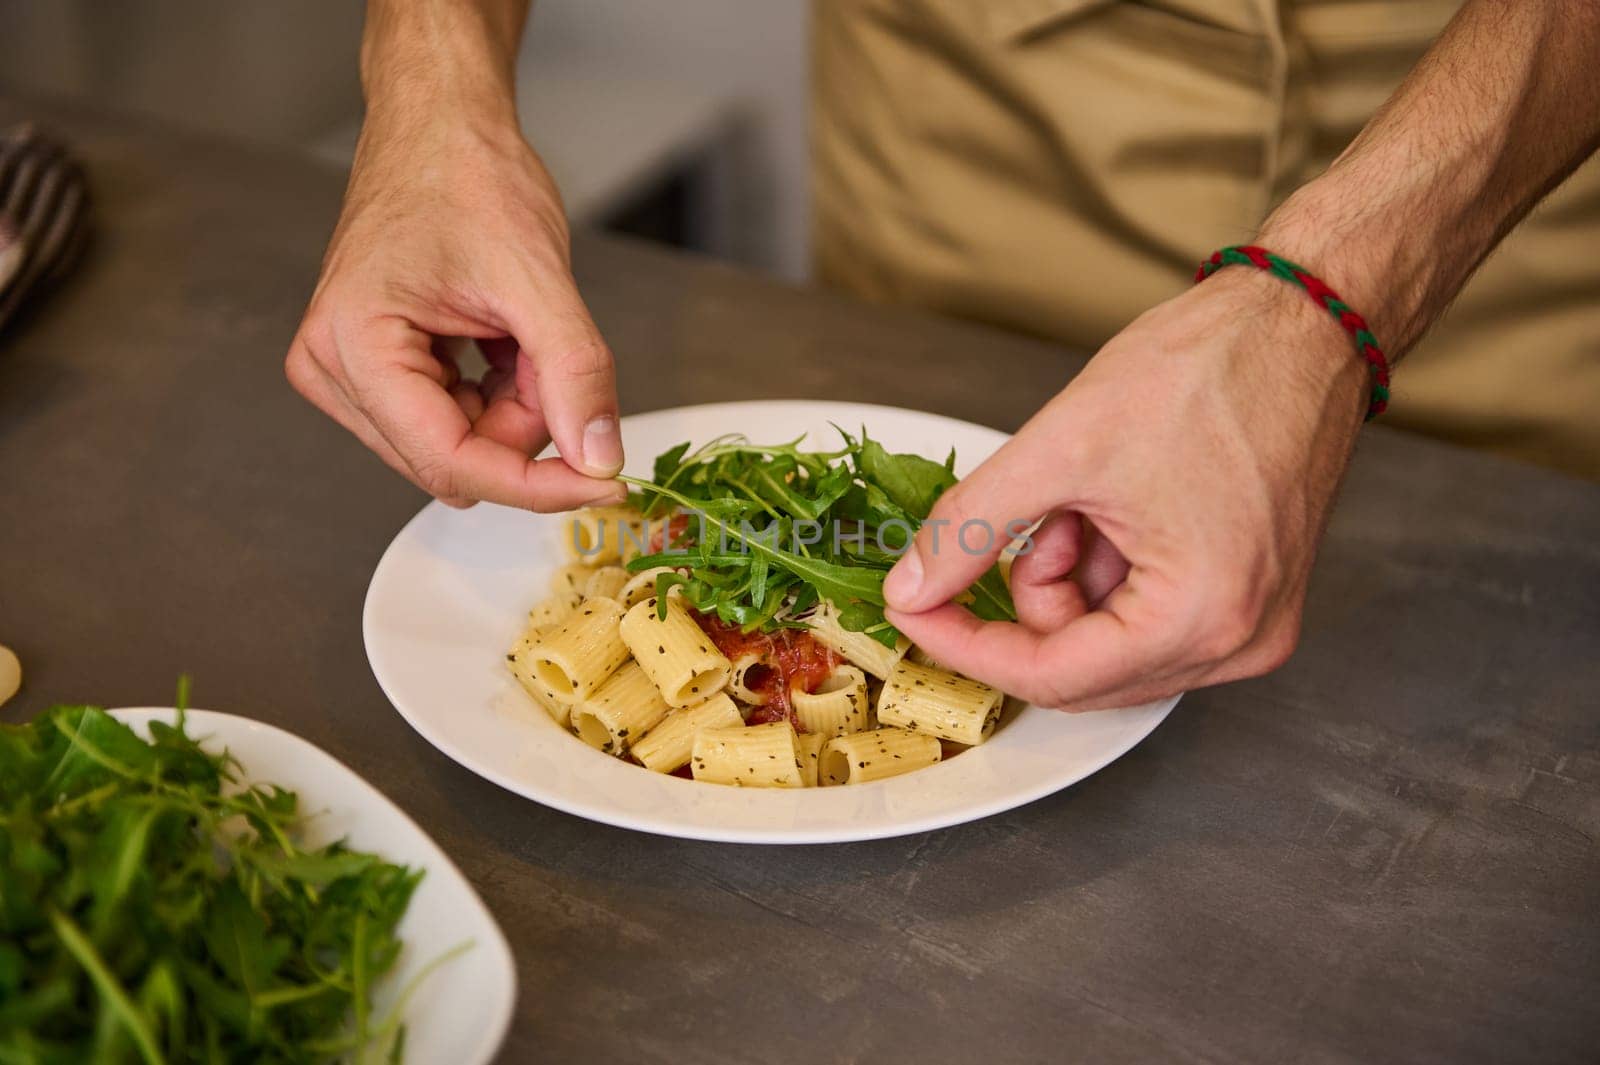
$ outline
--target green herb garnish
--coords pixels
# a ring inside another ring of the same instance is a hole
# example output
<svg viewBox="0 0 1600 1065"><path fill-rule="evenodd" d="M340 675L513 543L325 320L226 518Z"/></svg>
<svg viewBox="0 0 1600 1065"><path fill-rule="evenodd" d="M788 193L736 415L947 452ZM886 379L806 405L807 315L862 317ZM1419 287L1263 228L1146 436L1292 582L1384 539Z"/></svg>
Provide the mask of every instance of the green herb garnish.
<svg viewBox="0 0 1600 1065"><path fill-rule="evenodd" d="M270 786L237 787L232 757L207 753L186 731L182 709L175 727L152 721L148 743L98 707L57 705L29 724L0 726L0 1063L299 1063L399 1059L402 1001L387 1018L371 1018L372 985L393 967L402 945L394 933L422 873L335 844L306 850L294 842L301 817L295 794Z"/></svg>
<svg viewBox="0 0 1600 1065"><path fill-rule="evenodd" d="M953 450L942 464L917 455L890 453L863 430L859 439L839 428L844 446L833 452L801 451L798 442L759 447L738 436L720 437L691 452L684 442L656 458L653 479L620 478L636 489L631 502L651 519L686 512L690 526L656 552L628 563L633 573L662 565L688 569L688 574L663 574L658 580L658 595L676 584L692 607L747 630L803 625L796 618L821 599L834 605L844 628L868 634L891 648L900 635L884 617L883 579L942 493L956 482ZM970 590L968 608L986 620L1015 620L1015 610L999 571L993 568Z"/></svg>

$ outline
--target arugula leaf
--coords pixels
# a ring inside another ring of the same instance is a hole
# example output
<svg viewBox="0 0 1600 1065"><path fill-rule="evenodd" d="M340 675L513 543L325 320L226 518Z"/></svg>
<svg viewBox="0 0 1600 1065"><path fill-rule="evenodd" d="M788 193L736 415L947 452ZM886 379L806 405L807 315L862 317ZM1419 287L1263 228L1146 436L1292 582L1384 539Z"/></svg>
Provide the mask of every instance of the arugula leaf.
<svg viewBox="0 0 1600 1065"><path fill-rule="evenodd" d="M973 598L968 607L978 618L990 621L1017 621L1015 606L998 566L993 566L970 589Z"/></svg>
<svg viewBox="0 0 1600 1065"><path fill-rule="evenodd" d="M740 544L751 553L766 557L769 562L807 581L826 597L847 603L859 598L882 605L883 572L841 565L807 557L768 544L760 537L750 536L707 508L700 511L706 525L728 541ZM687 507L695 507L693 501L669 489L624 477L619 479L636 485L643 491L654 491Z"/></svg>
<svg viewBox="0 0 1600 1065"><path fill-rule="evenodd" d="M690 446L690 442L684 442L664 452L655 459L653 466L653 472L654 478L657 483L665 484L677 470Z"/></svg>
<svg viewBox="0 0 1600 1065"><path fill-rule="evenodd" d="M849 631L858 632L869 637L892 650L897 649L902 636L899 630L886 619L883 608L865 604L857 604L841 614L839 621L842 627Z"/></svg>
<svg viewBox="0 0 1600 1065"><path fill-rule="evenodd" d="M927 518L938 496L957 482L950 465L942 465L915 454L893 454L886 451L878 442L871 440L863 430L859 456L859 465L863 476L870 484L874 484L903 512L918 519Z"/></svg>
<svg viewBox="0 0 1600 1065"><path fill-rule="evenodd" d="M182 714L175 725L151 724L148 742L97 707L58 705L27 725L0 725L0 1062L324 1062L373 1050L381 1057L404 1044L399 1014L370 1018L372 986L393 968L401 950L396 931L421 873L337 844L311 849L298 845L301 819L295 794L264 784L239 790L231 757L206 751L187 732Z"/></svg>
<svg viewBox="0 0 1600 1065"><path fill-rule="evenodd" d="M801 451L800 440L760 447L735 436L720 437L694 449L681 443L656 458L653 481L622 477L648 517L674 513L694 516L686 529L661 550L628 562L631 573L666 566L678 572L658 579L658 597L675 586L693 608L745 629L800 626L793 619L823 599L839 610L842 625L893 646L900 634L883 617L882 581L942 493L956 482L953 449L942 464L913 454L892 454L863 430L858 438L836 426L844 446L835 452ZM1014 606L997 571L975 583L968 596L981 617L1014 620Z"/></svg>
<svg viewBox="0 0 1600 1065"><path fill-rule="evenodd" d="M881 608L875 608L874 604L856 602L838 612L837 618L842 628L851 631L860 632L884 619Z"/></svg>
<svg viewBox="0 0 1600 1065"><path fill-rule="evenodd" d="M753 473L767 500L775 506L781 506L791 518L814 521L822 517L853 485L848 469L836 468L814 478L799 479L792 470L785 470L783 462L757 466ZM806 494L805 489L810 489L811 494Z"/></svg>
<svg viewBox="0 0 1600 1065"><path fill-rule="evenodd" d="M756 556L751 563L751 572L750 597L752 605L759 610L765 604L770 568L768 563L764 556Z"/></svg>

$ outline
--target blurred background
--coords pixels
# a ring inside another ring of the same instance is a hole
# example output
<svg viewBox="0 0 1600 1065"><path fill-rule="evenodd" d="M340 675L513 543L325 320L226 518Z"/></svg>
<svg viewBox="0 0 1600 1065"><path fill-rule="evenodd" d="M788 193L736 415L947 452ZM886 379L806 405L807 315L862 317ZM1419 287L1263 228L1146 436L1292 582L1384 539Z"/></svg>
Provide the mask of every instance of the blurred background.
<svg viewBox="0 0 1600 1065"><path fill-rule="evenodd" d="M519 63L519 104L524 128L559 182L575 224L613 229L699 250L793 279L805 276L808 260L806 0L537 0ZM355 0L276 0L263 4L217 3L212 0L145 0L133 5L86 0L0 0L0 89L73 98L102 107L141 113L175 125L288 147L348 168L362 112L356 59L364 6Z"/></svg>

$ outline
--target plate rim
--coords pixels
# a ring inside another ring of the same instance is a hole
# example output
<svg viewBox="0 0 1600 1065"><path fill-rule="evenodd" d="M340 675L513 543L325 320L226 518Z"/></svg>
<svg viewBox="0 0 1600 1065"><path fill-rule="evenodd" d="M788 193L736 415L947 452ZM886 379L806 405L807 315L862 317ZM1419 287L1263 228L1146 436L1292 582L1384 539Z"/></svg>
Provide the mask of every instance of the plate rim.
<svg viewBox="0 0 1600 1065"><path fill-rule="evenodd" d="M507 991L503 1004L497 1008L468 1057L464 1057L456 1065L488 1065L505 1044L520 993L514 953L500 924L473 884L440 844L399 805L375 785L343 761L314 742L290 730L270 722L240 714L201 708L187 708L184 712L197 726L209 721L228 721L246 729L270 732L310 749L331 762L370 793L387 812L409 830L430 854L431 860L454 875L465 889L469 900L492 934L484 946L502 971ZM106 709L106 713L125 724L176 717L177 707L149 706L125 706ZM247 758L229 746L228 753L236 757L242 770L248 771ZM206 737L194 736L197 742Z"/></svg>
<svg viewBox="0 0 1600 1065"><path fill-rule="evenodd" d="M623 811L600 811L552 791L531 795L524 782L478 762L445 734L418 720L395 695L378 668L373 646L374 592L407 532L425 517L451 508L430 499L397 530L375 565L362 602L362 641L370 672L390 705L420 737L464 769L522 798L584 820L653 835L706 842L776 846L793 846L856 843L913 835L973 822L1026 806L1089 779L1146 739L1170 714L1185 692L1150 702L1150 720L1069 782L1048 775L1031 787L970 806L871 827L779 828L722 827L658 822ZM720 401L639 411L622 416L623 428L631 420L660 415L695 415L739 409L782 407L813 403L881 411L956 424L1011 438L1011 434L987 425L929 411L849 400L783 399L765 398L745 401Z"/></svg>

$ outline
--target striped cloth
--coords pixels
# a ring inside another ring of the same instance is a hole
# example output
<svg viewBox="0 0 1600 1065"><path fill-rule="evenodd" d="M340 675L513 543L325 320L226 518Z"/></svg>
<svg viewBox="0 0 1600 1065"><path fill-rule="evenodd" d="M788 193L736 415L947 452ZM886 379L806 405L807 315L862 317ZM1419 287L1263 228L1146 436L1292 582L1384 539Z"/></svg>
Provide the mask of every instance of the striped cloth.
<svg viewBox="0 0 1600 1065"><path fill-rule="evenodd" d="M0 331L4 330L26 301L63 276L78 259L88 237L88 192L83 170L59 143L39 134L31 125L23 125L0 134Z"/></svg>

